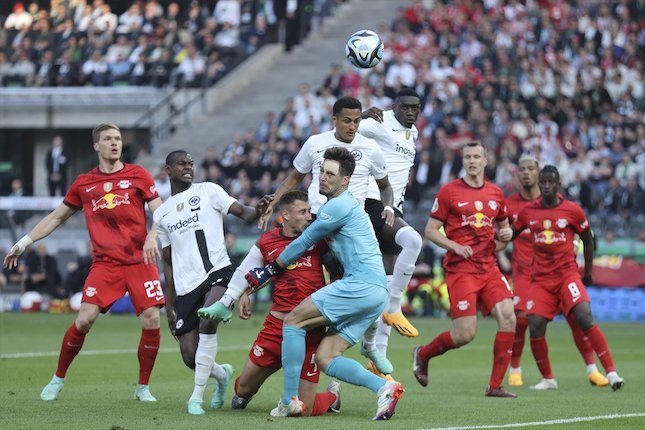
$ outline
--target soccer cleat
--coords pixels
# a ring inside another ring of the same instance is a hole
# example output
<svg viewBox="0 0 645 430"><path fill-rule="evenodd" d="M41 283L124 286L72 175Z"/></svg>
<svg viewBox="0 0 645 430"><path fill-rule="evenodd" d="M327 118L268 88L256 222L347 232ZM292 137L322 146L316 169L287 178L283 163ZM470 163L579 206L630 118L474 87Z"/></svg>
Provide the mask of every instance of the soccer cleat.
<svg viewBox="0 0 645 430"><path fill-rule="evenodd" d="M515 371L511 370L508 376L508 382L509 386L523 386L522 372L520 371Z"/></svg>
<svg viewBox="0 0 645 430"><path fill-rule="evenodd" d="M379 371L373 361L369 360L366 367L370 372L386 380L390 381L394 381L394 378L389 374L384 374Z"/></svg>
<svg viewBox="0 0 645 430"><path fill-rule="evenodd" d="M384 356L376 349L368 351L365 348L365 346L363 342L361 345L361 354L372 361L380 373L385 374L391 374L394 370L393 366L389 360Z"/></svg>
<svg viewBox="0 0 645 430"><path fill-rule="evenodd" d="M270 416L275 417L294 417L303 416L306 410L306 406L303 402L299 400L297 396L293 396L289 404L285 405L280 400L277 407L271 410Z"/></svg>
<svg viewBox="0 0 645 430"><path fill-rule="evenodd" d="M556 380L552 379L542 378L538 383L529 387L530 389L537 390L554 390L558 389L558 384Z"/></svg>
<svg viewBox="0 0 645 430"><path fill-rule="evenodd" d="M202 408L202 402L197 400L189 400L187 403L187 408L188 414L193 415L203 415L207 412Z"/></svg>
<svg viewBox="0 0 645 430"><path fill-rule="evenodd" d="M403 336L410 337L416 337L419 335L419 331L413 326L403 314L402 312L392 313L394 314L383 313L382 320L389 326L393 327L397 332Z"/></svg>
<svg viewBox="0 0 645 430"><path fill-rule="evenodd" d="M211 402L211 409L217 409L222 408L224 401L224 397L229 384L233 374L234 368L229 364L221 364L222 368L225 370L226 376L223 381L217 380L214 388L213 395Z"/></svg>
<svg viewBox="0 0 645 430"><path fill-rule="evenodd" d="M419 352L422 346L417 346L412 350L413 358L413 373L417 381L425 388L428 384L428 361L420 357Z"/></svg>
<svg viewBox="0 0 645 430"><path fill-rule="evenodd" d="M235 395L232 397L231 404L231 408L234 409L245 409L250 402L252 398L246 398Z"/></svg>
<svg viewBox="0 0 645 430"><path fill-rule="evenodd" d="M609 385L609 382L607 378L598 371L595 371L588 374L588 379L592 386L604 387Z"/></svg>
<svg viewBox="0 0 645 430"><path fill-rule="evenodd" d="M485 395L487 397L510 398L517 398L517 395L506 390L502 387L500 387L493 388L489 386L486 388Z"/></svg>
<svg viewBox="0 0 645 430"><path fill-rule="evenodd" d="M340 391L340 383L334 380L332 380L327 387L327 391L330 392L336 396L336 400L331 404L327 412L340 413L341 404Z"/></svg>
<svg viewBox="0 0 645 430"><path fill-rule="evenodd" d="M40 395L41 400L46 401L52 401L57 399L58 395L62 389L64 385L64 378L60 378L54 375L52 379L43 389Z"/></svg>
<svg viewBox="0 0 645 430"><path fill-rule="evenodd" d="M377 408L376 416L372 420L389 420L394 415L396 406L399 400L405 391L403 387L399 382L393 381L387 381L383 387L378 391Z"/></svg>
<svg viewBox="0 0 645 430"><path fill-rule="evenodd" d="M231 321L232 315L232 311L220 302L218 301L209 306L198 309L198 317L211 320L218 320L227 323Z"/></svg>
<svg viewBox="0 0 645 430"><path fill-rule="evenodd" d="M607 373L607 377L608 381L612 388L612 390L616 391L620 389L624 386L624 379L618 375L615 371L614 371Z"/></svg>
<svg viewBox="0 0 645 430"><path fill-rule="evenodd" d="M140 401L147 402L155 402L158 400L150 393L149 386L147 385L137 384L137 386L135 390L135 399Z"/></svg>

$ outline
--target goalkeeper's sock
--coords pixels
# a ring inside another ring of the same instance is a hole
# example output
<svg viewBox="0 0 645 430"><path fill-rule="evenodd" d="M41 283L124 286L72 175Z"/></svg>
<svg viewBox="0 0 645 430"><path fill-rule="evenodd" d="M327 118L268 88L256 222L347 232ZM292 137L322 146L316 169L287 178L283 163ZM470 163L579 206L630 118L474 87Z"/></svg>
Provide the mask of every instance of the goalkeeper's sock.
<svg viewBox="0 0 645 430"><path fill-rule="evenodd" d="M67 371L72 362L82 348L86 334L78 330L75 323L73 322L66 332L63 338L61 349L59 356L57 369L55 375L64 380Z"/></svg>
<svg viewBox="0 0 645 430"><path fill-rule="evenodd" d="M284 383L282 403L287 406L291 401L292 397L298 397L299 381L306 350L305 340L306 330L290 325L284 324L283 329L282 354L282 362Z"/></svg>

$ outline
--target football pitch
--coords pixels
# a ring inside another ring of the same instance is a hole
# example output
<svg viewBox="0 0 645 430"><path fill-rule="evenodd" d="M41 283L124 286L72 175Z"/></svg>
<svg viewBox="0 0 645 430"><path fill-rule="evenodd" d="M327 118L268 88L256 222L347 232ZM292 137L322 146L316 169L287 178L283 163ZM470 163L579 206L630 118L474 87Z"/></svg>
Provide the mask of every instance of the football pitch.
<svg viewBox="0 0 645 430"><path fill-rule="evenodd" d="M536 392L527 388L540 379L527 342L523 358L524 387L511 389L519 395L519 399L495 399L482 396L489 377L495 328L494 320L481 320L477 338L470 345L437 358L430 363L430 385L425 389L416 382L411 372L411 347L426 342L451 325L448 319L413 319L422 334L415 340L392 335L389 356L396 369L394 375L407 389L390 422L371 422L376 408L376 395L364 388L341 384L342 409L340 414L328 414L322 417L273 419L268 415L279 399L282 384L281 371L268 380L244 411L230 410L231 384L223 410L209 410L205 416L188 416L185 404L192 391L193 375L182 363L176 342L169 334L165 318L162 314L162 344L151 382L151 391L160 401L151 405L132 400L138 369L136 354L140 331L138 320L132 316L110 315L99 318L67 376L65 387L56 401L44 402L39 399L39 392L53 374L63 333L74 319L74 315L0 313L0 429L115 429L244 429L248 430L281 429L442 429L526 428L569 429L645 429L645 324L600 323L608 339L618 371L627 380L624 389L615 393L609 388L592 387L587 381L584 366L565 323L553 322L547 332L553 368L560 386L558 391ZM259 312L248 323L238 319L220 328L218 362L233 364L237 375L246 359L250 346L262 324L264 314ZM349 351L350 357L359 358L358 347ZM320 386L326 387L330 377L322 375ZM205 404L210 402L211 385L207 390Z"/></svg>

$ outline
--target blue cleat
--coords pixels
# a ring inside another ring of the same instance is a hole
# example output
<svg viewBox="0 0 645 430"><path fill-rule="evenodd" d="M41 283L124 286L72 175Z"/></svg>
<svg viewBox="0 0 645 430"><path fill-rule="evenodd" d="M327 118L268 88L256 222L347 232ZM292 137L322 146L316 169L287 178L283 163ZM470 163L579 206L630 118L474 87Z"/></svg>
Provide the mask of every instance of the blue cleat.
<svg viewBox="0 0 645 430"><path fill-rule="evenodd" d="M232 315L232 311L220 302L218 301L207 307L202 308L198 309L198 317L211 320L218 320L227 323L231 321Z"/></svg>
<svg viewBox="0 0 645 430"><path fill-rule="evenodd" d="M158 400L150 393L149 386L147 385L137 384L137 386L135 390L135 399L140 401L147 402L155 402Z"/></svg>
<svg viewBox="0 0 645 430"><path fill-rule="evenodd" d="M46 401L52 401L57 399L58 395L62 389L64 385L64 378L60 378L54 375L51 381L45 386L40 395L41 400Z"/></svg>
<svg viewBox="0 0 645 430"><path fill-rule="evenodd" d="M188 414L193 415L203 415L207 412L202 408L202 402L197 400L189 400L187 403L187 408Z"/></svg>
<svg viewBox="0 0 645 430"><path fill-rule="evenodd" d="M394 369L390 361L384 356L380 354L377 349L375 349L368 351L365 349L365 345L362 342L361 347L361 354L365 357L371 360L378 371L383 374L386 375L393 373Z"/></svg>
<svg viewBox="0 0 645 430"><path fill-rule="evenodd" d="M222 408L224 401L224 397L227 389L232 377L234 371L233 367L229 364L222 364L222 369L223 367L227 375L223 381L217 380L215 386L211 403L211 408L216 409Z"/></svg>

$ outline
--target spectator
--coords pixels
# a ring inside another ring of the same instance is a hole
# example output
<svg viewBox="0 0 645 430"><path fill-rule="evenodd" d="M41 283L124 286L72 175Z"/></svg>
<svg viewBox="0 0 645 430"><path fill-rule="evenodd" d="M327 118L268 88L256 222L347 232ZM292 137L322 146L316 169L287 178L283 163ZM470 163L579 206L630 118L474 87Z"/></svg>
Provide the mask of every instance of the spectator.
<svg viewBox="0 0 645 430"><path fill-rule="evenodd" d="M9 210L8 214L12 219L14 223L17 227L23 228L25 223L31 216L31 212L24 210ZM8 197L15 197L19 198L23 197L27 195L25 189L24 189L22 180L18 178L14 178L11 182L11 192Z"/></svg>
<svg viewBox="0 0 645 430"><path fill-rule="evenodd" d="M64 144L62 136L57 135L52 140L52 148L47 152L45 160L45 165L47 172L48 187L50 196L55 196L59 190L62 197L67 193L68 156L64 148Z"/></svg>
<svg viewBox="0 0 645 430"><path fill-rule="evenodd" d="M61 284L61 278L55 257L49 255L45 244L42 243L37 245L35 250L29 253L26 257L27 277L25 281L25 291L34 291L60 299L69 296Z"/></svg>
<svg viewBox="0 0 645 430"><path fill-rule="evenodd" d="M33 21L33 16L24 9L24 4L20 2L16 2L13 7L13 11L7 18L4 24L4 29L11 31L19 31L25 28L29 28Z"/></svg>

